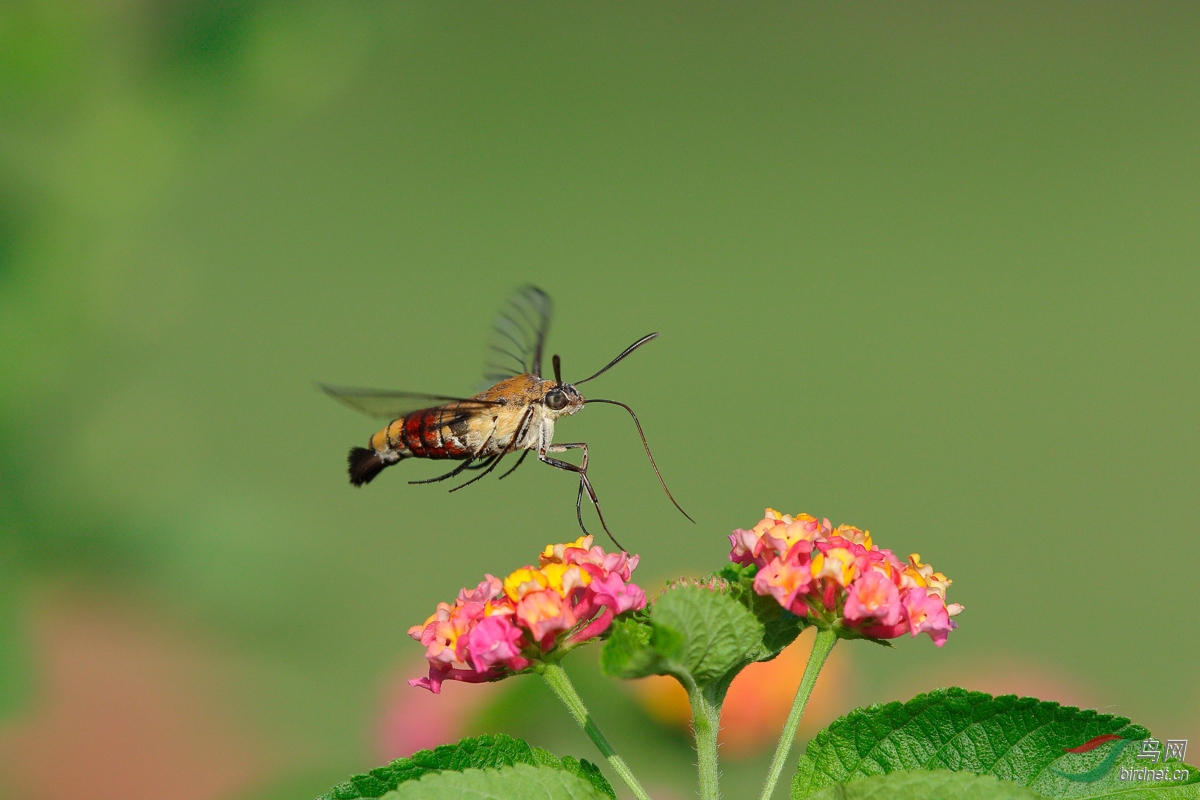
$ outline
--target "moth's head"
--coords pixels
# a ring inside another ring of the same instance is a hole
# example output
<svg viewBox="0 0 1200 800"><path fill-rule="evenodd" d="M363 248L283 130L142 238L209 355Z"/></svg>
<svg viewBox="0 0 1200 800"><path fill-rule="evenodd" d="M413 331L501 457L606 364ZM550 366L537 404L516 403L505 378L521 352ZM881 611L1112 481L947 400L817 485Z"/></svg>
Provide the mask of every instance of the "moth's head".
<svg viewBox="0 0 1200 800"><path fill-rule="evenodd" d="M576 414L583 406L586 401L573 385L555 382L543 396L541 402L548 415L556 418L560 416Z"/></svg>

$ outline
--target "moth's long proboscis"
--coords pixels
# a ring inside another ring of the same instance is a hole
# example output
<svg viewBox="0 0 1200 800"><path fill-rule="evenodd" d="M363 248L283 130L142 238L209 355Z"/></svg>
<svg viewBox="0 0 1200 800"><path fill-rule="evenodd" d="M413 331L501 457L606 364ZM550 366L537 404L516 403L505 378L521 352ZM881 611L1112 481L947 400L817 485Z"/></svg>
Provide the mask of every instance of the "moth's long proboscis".
<svg viewBox="0 0 1200 800"><path fill-rule="evenodd" d="M614 405L624 408L630 415L635 423L649 460L663 489L673 504L684 516L695 524L695 520L678 504L666 485L656 464L639 420L630 406L618 401L604 399L588 398L584 403L601 403ZM646 337L633 346L630 350L650 338Z"/></svg>

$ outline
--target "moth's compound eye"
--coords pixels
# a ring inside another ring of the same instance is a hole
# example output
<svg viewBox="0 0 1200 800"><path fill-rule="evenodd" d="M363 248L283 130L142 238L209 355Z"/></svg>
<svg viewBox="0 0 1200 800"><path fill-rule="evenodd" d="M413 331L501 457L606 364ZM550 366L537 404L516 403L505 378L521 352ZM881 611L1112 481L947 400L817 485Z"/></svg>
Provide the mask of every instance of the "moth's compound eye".
<svg viewBox="0 0 1200 800"><path fill-rule="evenodd" d="M544 403L547 408L556 411L562 411L568 404L568 400L564 392L556 390L547 393L544 399Z"/></svg>

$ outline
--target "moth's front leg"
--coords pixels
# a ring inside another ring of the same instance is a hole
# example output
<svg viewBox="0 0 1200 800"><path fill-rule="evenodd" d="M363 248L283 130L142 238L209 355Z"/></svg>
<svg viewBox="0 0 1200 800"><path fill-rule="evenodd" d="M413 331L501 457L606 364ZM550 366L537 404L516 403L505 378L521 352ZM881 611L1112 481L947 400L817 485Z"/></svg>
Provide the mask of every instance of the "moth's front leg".
<svg viewBox="0 0 1200 800"><path fill-rule="evenodd" d="M567 471L578 473L580 478L580 484L577 493L577 519L581 529L585 534L589 534L582 520L581 504L582 495L585 490L594 506L603 528L608 536L622 550L626 550L615 538L607 526L595 491L587 475L588 457L588 445L584 443L564 443L555 445L545 444L539 448L538 456L540 461L557 468ZM583 449L583 455L579 467L562 460L550 457L547 453L561 453L575 449Z"/></svg>

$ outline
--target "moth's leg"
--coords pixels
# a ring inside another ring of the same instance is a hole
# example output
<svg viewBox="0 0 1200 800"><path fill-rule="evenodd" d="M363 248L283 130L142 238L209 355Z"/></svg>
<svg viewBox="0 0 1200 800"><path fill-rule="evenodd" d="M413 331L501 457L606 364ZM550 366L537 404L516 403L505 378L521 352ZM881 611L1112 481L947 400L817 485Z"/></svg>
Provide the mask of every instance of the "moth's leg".
<svg viewBox="0 0 1200 800"><path fill-rule="evenodd" d="M527 449L522 452L522 453L515 465L507 470L507 471L498 477L499 481L511 474L520 466L531 451Z"/></svg>
<svg viewBox="0 0 1200 800"><path fill-rule="evenodd" d="M483 469L490 466L497 461L497 457L487 458L481 458L487 448L492 442L492 435L496 434L496 423L492 422L492 433L488 433L486 439L472 455L467 456L467 460L444 475L439 475L435 477L428 477L423 481L409 481L409 483L437 483L459 474L465 469Z"/></svg>
<svg viewBox="0 0 1200 800"><path fill-rule="evenodd" d="M564 443L562 444L549 444L539 450L539 457L546 453L559 453L566 452L570 450L579 449L583 450L581 462L578 468L579 471L586 472L588 464L588 445L585 443Z"/></svg>
<svg viewBox="0 0 1200 800"><path fill-rule="evenodd" d="M547 444L539 450L539 460L558 468L579 473L580 477L576 503L578 524L585 534L590 535L582 519L581 504L583 492L586 486L590 498L596 507L603 526L604 522L595 493L586 474L588 462L588 451L586 443L567 443L559 445ZM573 449L583 449L581 464L577 467L561 460L547 457L546 452L565 452ZM605 526L606 533L612 537Z"/></svg>
<svg viewBox="0 0 1200 800"><path fill-rule="evenodd" d="M498 480L502 480L514 472L523 462L531 450L527 448L523 450L517 462L503 474L499 476ZM529 426L532 422L532 416L530 415L527 422L521 430L519 430L517 436L519 440L523 440L527 434Z"/></svg>
<svg viewBox="0 0 1200 800"><path fill-rule="evenodd" d="M581 505L583 494L583 482L580 480L577 490L576 506L577 516L577 520L580 527L585 533L585 535L589 535L584 525L582 518Z"/></svg>
<svg viewBox="0 0 1200 800"><path fill-rule="evenodd" d="M485 469L478 475L460 485L449 490L451 493L470 485L480 480L493 470L507 453L505 452L492 457L488 461Z"/></svg>
<svg viewBox="0 0 1200 800"><path fill-rule="evenodd" d="M467 469L479 469L487 464L482 462L479 466L471 467L476 459L475 456L468 456L464 462L450 472L444 474L430 479L412 480L407 482L411 484L425 484L442 481L453 477L461 473Z"/></svg>
<svg viewBox="0 0 1200 800"><path fill-rule="evenodd" d="M444 475L439 475L436 477L428 477L424 480L418 481L409 481L409 483L435 483L442 481L459 474L465 469L484 469L491 461L490 457L473 466L475 460L475 456L468 456L466 461L465 461Z"/></svg>
<svg viewBox="0 0 1200 800"><path fill-rule="evenodd" d="M480 469L491 465L495 459L485 459L481 458L483 452L487 450L496 429L496 423L493 421L493 429L478 449L467 457L465 461L453 470L440 476L428 479L408 481L412 484L425 484L442 481L453 477L468 469ZM480 462L477 466L472 466L476 461Z"/></svg>
<svg viewBox="0 0 1200 800"><path fill-rule="evenodd" d="M450 490L451 493L465 487L483 478L493 470L503 458L513 451L515 443L521 438L517 435L514 435L505 447L480 474L460 485ZM533 406L530 406L523 417L517 428L518 433L524 430L526 430L532 416ZM495 431L495 424L493 427L493 435Z"/></svg>
<svg viewBox="0 0 1200 800"><path fill-rule="evenodd" d="M587 535L591 535L587 529L582 519L581 503L586 479L584 472L587 462L587 448L583 443L584 456L581 467L577 468L559 460L546 457L544 451L539 450L539 460L561 469L579 472L581 477L578 485L576 502L577 520L582 531ZM559 452L575 448L578 444L567 444L559 447L553 452ZM590 496L594 503L596 502L594 491L589 489ZM545 450L550 451L549 445Z"/></svg>
<svg viewBox="0 0 1200 800"><path fill-rule="evenodd" d="M588 455L587 443L564 443L560 444L545 446L539 449L538 457L541 461L559 469L577 473L580 479L580 485L577 494L577 517L581 530L588 533L582 521L581 506L582 492L586 491L597 512L598 517L606 533L616 546L625 552L625 549L615 538L607 526L595 491L587 475ZM579 466L548 456L547 453L559 453L575 449L583 449L583 455Z"/></svg>

